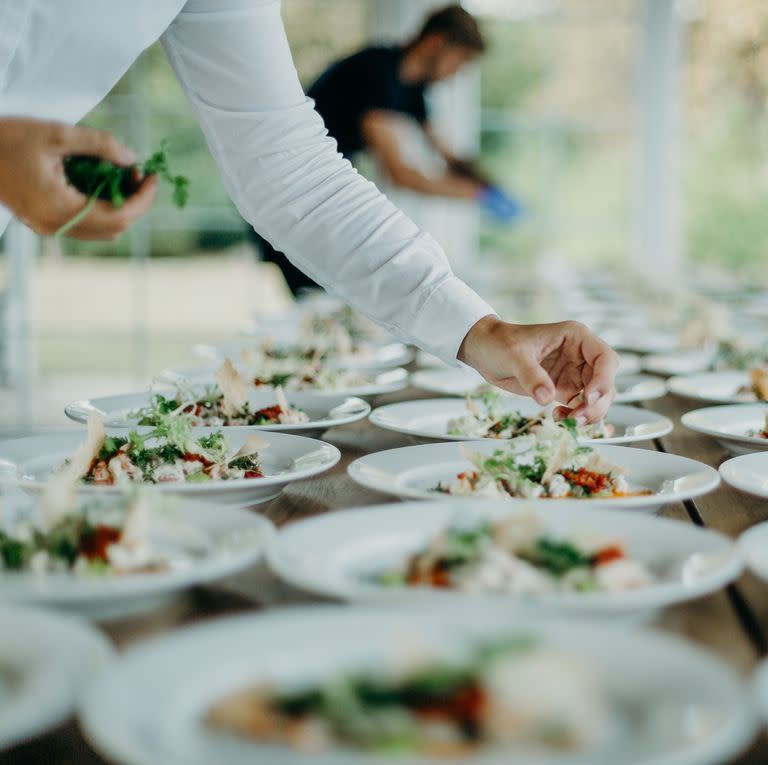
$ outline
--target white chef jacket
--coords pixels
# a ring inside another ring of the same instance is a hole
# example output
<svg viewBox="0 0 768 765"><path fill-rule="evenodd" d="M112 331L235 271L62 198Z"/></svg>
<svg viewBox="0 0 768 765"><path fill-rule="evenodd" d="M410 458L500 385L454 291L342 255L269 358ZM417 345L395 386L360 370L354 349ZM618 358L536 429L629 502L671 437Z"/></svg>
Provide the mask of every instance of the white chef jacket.
<svg viewBox="0 0 768 765"><path fill-rule="evenodd" d="M228 191L243 217L301 270L402 339L413 342L452 364L462 340L474 323L493 312L489 305L453 274L441 248L342 159L300 85L283 28L278 0L0 0L0 115L26 116L75 123L100 102L145 48L160 39L198 119ZM10 216L0 207L0 233Z"/></svg>

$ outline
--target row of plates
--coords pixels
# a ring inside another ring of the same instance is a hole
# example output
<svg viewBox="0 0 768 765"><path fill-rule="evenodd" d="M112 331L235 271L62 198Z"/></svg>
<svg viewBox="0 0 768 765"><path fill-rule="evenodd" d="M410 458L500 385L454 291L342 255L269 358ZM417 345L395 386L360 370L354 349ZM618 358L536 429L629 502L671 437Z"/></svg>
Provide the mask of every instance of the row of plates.
<svg viewBox="0 0 768 765"><path fill-rule="evenodd" d="M65 608L87 617L102 620L139 613L157 606L182 589L220 579L256 564L264 555L274 573L300 590L329 598L371 602L457 598L454 592L391 589L379 585L367 575L402 564L410 555L449 526L535 512L546 529L559 539L590 532L624 541L631 555L658 575L658 582L647 588L618 593L585 593L537 597L535 606L546 611L636 617L716 591L740 575L744 557L756 573L768 579L768 532L762 527L746 534L741 550L729 539L717 533L642 513L618 512L612 508L577 500L504 502L466 499L458 501L407 502L347 510L292 524L277 534L267 519L245 510L188 502L176 508L177 529L193 529L197 553L186 567L121 577L85 577L62 573L7 575L0 582L0 600Z"/></svg>
<svg viewBox="0 0 768 765"><path fill-rule="evenodd" d="M614 512L617 504L645 511L712 490L720 480L717 471L688 458L607 444L600 447L608 459L623 466L631 482L657 489L656 496L613 502L503 503L455 501L404 503L341 512L297 523L276 534L268 521L231 505L253 504L276 496L286 484L330 470L341 455L332 445L293 434L268 432L263 464L268 477L250 482L247 487L198 485L182 489L185 499L207 498L218 506L186 505L183 514L213 537L241 541L220 555L172 578L145 575L119 581L86 581L79 591L54 578L42 585L28 578L18 599L74 607L91 616L127 607L139 610L184 587L226 576L265 557L273 572L298 589L323 597L370 604L351 611L337 607L293 609L220 621L146 642L115 660L104 640L83 625L22 609L0 613L0 623L14 623L14 631L0 635L0 747L57 723L76 705L84 732L96 749L112 760L135 765L194 765L213 762L249 765L300 765L307 757L283 748L249 746L211 733L201 722L206 708L224 693L257 681L289 682L361 665L378 666L390 659L393 646L414 643L436 653L468 639L520 632L593 661L608 684L610 724L604 741L582 758L553 758L550 764L593 765L716 765L745 747L755 731L754 714L740 678L714 658L673 638L611 624L553 621L552 613L646 617L654 610L715 591L740 575L746 556L759 573L764 539L756 529L738 545L716 533L643 514ZM495 597L458 600L455 593L393 590L373 585L365 572L402 558L455 519L457 512L493 517L524 511L540 512L548 527L559 533L590 528L625 539L632 554L665 574L649 589L612 596L582 593L526 603ZM468 464L456 443L431 443L368 455L349 466L349 474L362 485L402 497L434 498L429 487L462 471ZM22 486L32 491L79 444L80 433L0 444L0 454L19 471ZM370 416L375 424L419 438L445 440L444 421L463 412L462 402L444 400L379 408ZM367 416L371 406L347 395L309 411L318 399L291 394L290 400L314 417L305 430L310 434ZM620 433L617 443L652 438L668 433L672 422L646 411L614 406L611 416ZM7 655L24 676L22 699L14 694L12 715L5 716L3 663ZM337 750L311 758L319 765L381 762L381 758ZM91 401L72 406L67 414L80 420L96 407L108 413L143 403ZM656 380L639 378L627 384L627 401L654 398ZM248 432L232 427L227 433L236 448ZM476 452L497 448L493 440L469 443ZM508 759L492 753L476 761L499 765ZM393 351L386 364L406 363ZM408 765L427 761L411 757ZM520 756L521 765L535 760Z"/></svg>
<svg viewBox="0 0 768 765"><path fill-rule="evenodd" d="M466 403L457 397L402 402L379 407L370 416L370 421L378 427L418 438L446 440L470 440L470 437L450 435L448 422L467 414ZM330 428L353 423L371 414L370 404L360 398L312 392L289 392L288 399L290 404L302 410L309 418L307 422L251 426L228 426L225 430L229 433L245 430L254 430L293 433L317 438ZM138 420L130 414L150 404L152 395L146 392L98 398L74 402L65 408L66 414L76 422L85 423L91 414L98 414L109 428L137 428ZM610 410L606 419L616 430L612 437L598 439L600 443L627 444L661 437L671 432L673 425L669 419L650 411L629 406L615 405ZM537 417L543 408L530 398L506 394L498 406L500 412L517 411L528 417ZM247 397L252 412L275 404L274 391L251 391ZM163 389L155 389L155 393L165 393Z"/></svg>
<svg viewBox="0 0 768 765"><path fill-rule="evenodd" d="M673 377L667 381L648 375L618 375L616 382L616 403L635 403L660 398L669 392L684 398L706 402L731 404L756 402L754 395L741 391L748 383L748 373L738 371L723 371ZM474 393L485 384L482 377L471 368L445 368L420 369L411 376L411 385L420 390L448 396L463 396Z"/></svg>
<svg viewBox="0 0 768 765"><path fill-rule="evenodd" d="M232 506L248 506L274 499L289 483L319 475L338 463L341 454L333 444L297 435L271 432L264 435L268 446L260 451L265 477L251 480L157 484L157 492ZM457 474L473 468L464 448L490 456L502 443L491 438L479 441L441 441L371 453L356 460L348 466L349 475L362 486L404 498L435 499L434 485L452 482ZM651 494L607 499L583 499L580 503L631 508L652 512L666 504L682 501L712 491L719 483L718 471L695 460L658 451L601 443L598 448L605 459L621 467L630 484L650 490ZM18 485L28 491L40 491L54 470L73 454L83 439L82 433L76 431L14 440L0 444L0 462ZM78 489L84 497L119 493L119 487L88 484ZM249 429L231 428L228 437L233 449L239 448L248 437ZM216 429L196 428L196 436L208 435ZM126 431L112 428L107 432L118 435Z"/></svg>
<svg viewBox="0 0 768 765"><path fill-rule="evenodd" d="M316 396L332 398L341 396L362 398L369 401L374 398L402 391L409 386L422 391L435 394L462 397L475 392L479 388L487 385L481 376L471 368L465 366L457 368L433 365L410 374L403 367L374 372L370 383L331 391L315 391ZM665 383L657 377L621 371L616 382L617 392L616 403L629 404L660 398L667 393ZM176 378L181 377L195 384L208 384L213 377L214 367L168 369L160 377ZM72 406L88 405L86 402L75 402Z"/></svg>
<svg viewBox="0 0 768 765"><path fill-rule="evenodd" d="M705 372L713 356L711 351L677 351L669 354L643 356L621 352L616 402L621 403L633 403L660 397L669 391L685 397L715 402L734 403L752 400L737 391L747 380L744 372ZM413 353L405 344L391 343L374 348L370 354L359 358L353 357L326 363L351 369L365 370L375 376L370 385L347 388L338 393L366 398L402 390L408 383L408 375L402 367L413 359ZM482 377L469 367L449 368L435 358L420 352L416 357L420 369L411 376L410 384L417 389L444 395L462 396L472 392L484 384ZM239 352L244 346L210 346L197 349L208 361L216 363ZM171 370L172 374L179 374L193 381L211 378L211 367L193 369ZM667 385L656 377L640 374L641 370L656 375L673 378Z"/></svg>
<svg viewBox="0 0 768 765"><path fill-rule="evenodd" d="M608 691L612 721L625 733L609 737L582 758L552 758L548 763L675 765L716 765L746 746L756 728L752 706L737 675L708 654L676 639L599 620L581 624L578 616L643 613L712 592L739 576L745 557L763 561L756 569L765 577L766 529L751 530L737 546L721 534L665 519L582 507L578 502L535 509L543 515L546 527L563 534L592 529L627 539L630 553L665 575L651 589L608 596L595 593L559 594L534 604L503 596L469 598L444 592L397 591L373 585L366 573L400 559L457 518L444 503L399 504L350 510L292 524L263 546L272 570L305 592L368 604L351 611L334 607L305 607L219 621L146 642L114 661L105 639L86 627L63 618L20 609L0 611L0 620L15 627L0 634L0 670L9 660L23 682L10 710L5 710L0 692L0 746L6 746L56 724L78 704L82 728L93 745L110 759L132 765L175 765L213 762L300 765L306 757L285 749L249 746L211 733L202 723L203 712L218 696L247 684L322 675L360 664L377 666L391 659L393 645L421 645L436 652L475 635L487 638L514 630L592 661L609 681ZM376 763L380 759L336 750L312 759L319 763ZM468 503L463 512L492 519L511 512L505 504ZM755 686L761 706L768 714L768 670L759 673ZM477 762L499 765L507 760L491 754ZM546 612L568 614L568 622L556 620Z"/></svg>
<svg viewBox="0 0 768 765"><path fill-rule="evenodd" d="M208 706L223 694L255 682L294 683L298 677L320 677L346 670L386 665L398 660L397 645L444 657L469 642L520 634L565 654L591 662L605 688L607 719L603 736L582 755L516 754L514 762L526 765L719 765L746 747L756 731L754 703L738 675L708 653L671 636L602 623L535 619L524 609L492 608L482 603L468 603L461 609L436 605L427 610L405 605L387 608L302 607L218 620L145 642L114 660L104 640L88 629L57 616L18 611L2 611L3 623L12 623L26 650L18 665L30 671L30 683L14 712L16 719L31 722L32 710L53 725L67 708L77 707L82 731L96 750L112 761L133 765L307 765L373 765L384 761L381 754L363 754L339 748L311 755L273 746L255 746L208 730L203 721ZM510 755L492 751L471 760L479 765L507 765ZM756 697L766 709L766 671L762 671L755 684ZM400 755L396 761L409 765L426 765L438 760Z"/></svg>

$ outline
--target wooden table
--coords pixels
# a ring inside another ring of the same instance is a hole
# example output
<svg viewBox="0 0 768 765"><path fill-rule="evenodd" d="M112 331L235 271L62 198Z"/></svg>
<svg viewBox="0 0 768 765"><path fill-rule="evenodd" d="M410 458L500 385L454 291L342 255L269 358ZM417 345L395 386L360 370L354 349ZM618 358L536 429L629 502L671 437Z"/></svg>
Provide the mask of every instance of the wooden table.
<svg viewBox="0 0 768 765"><path fill-rule="evenodd" d="M657 627L687 637L718 654L740 672L748 674L765 653L768 636L768 588L750 575L745 575L728 590L687 605L666 609L657 620ZM393 501L391 497L356 486L346 475L346 466L362 454L411 444L406 436L378 430L365 421L329 431L324 438L342 449L342 462L329 474L288 487L281 497L256 508L279 525L336 509ZM217 586L193 590L162 609L144 617L102 625L119 649L133 641L193 622L277 603L307 600L306 596L276 582L260 567ZM667 516L716 529L734 537L755 523L768 519L768 502L745 496L724 485L714 493L691 502L669 506L662 513ZM54 732L11 751L1 759L7 765L103 765L104 761L90 749L72 722ZM649 403L649 407L674 419L676 431L660 441L641 445L694 458L716 467L728 456L713 440L688 431L679 424L679 415L695 406L672 396ZM764 765L768 760L768 740L765 736L732 765ZM412 390L381 399L377 404L425 396Z"/></svg>

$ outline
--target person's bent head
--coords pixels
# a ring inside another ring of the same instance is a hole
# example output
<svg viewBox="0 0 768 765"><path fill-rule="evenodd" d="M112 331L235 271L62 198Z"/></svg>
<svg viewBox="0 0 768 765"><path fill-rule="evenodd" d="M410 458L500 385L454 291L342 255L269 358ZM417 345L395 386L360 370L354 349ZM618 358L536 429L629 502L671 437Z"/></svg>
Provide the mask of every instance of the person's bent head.
<svg viewBox="0 0 768 765"><path fill-rule="evenodd" d="M425 21L419 33L406 47L407 51L421 60L425 82L436 82L451 77L467 64L473 61L484 52L486 45L481 31L475 18L458 4L452 4L433 12Z"/></svg>

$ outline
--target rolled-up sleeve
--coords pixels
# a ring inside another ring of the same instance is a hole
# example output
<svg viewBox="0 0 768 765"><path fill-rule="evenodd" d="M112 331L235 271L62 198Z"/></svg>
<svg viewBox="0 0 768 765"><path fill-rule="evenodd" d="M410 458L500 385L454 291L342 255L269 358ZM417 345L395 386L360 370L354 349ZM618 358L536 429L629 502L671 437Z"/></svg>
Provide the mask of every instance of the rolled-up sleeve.
<svg viewBox="0 0 768 765"><path fill-rule="evenodd" d="M162 37L166 52L192 104L231 197L246 220L305 273L398 336L453 363L464 336L477 321L493 312L490 306L453 274L442 249L340 156L321 119L301 89L283 27L279 0L190 0Z"/></svg>

